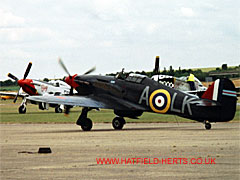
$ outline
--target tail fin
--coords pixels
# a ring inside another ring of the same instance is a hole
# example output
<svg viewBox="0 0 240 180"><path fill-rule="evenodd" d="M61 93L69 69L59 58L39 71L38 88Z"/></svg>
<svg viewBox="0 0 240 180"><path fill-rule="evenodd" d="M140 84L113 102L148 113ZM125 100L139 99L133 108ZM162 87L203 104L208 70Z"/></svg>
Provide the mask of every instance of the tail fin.
<svg viewBox="0 0 240 180"><path fill-rule="evenodd" d="M201 98L206 99L208 99L219 102L221 106L221 120L219 121L229 121L233 119L236 111L236 107L237 97L236 90L234 84L228 79L222 78L224 79L218 79L214 82L213 83L202 96Z"/></svg>

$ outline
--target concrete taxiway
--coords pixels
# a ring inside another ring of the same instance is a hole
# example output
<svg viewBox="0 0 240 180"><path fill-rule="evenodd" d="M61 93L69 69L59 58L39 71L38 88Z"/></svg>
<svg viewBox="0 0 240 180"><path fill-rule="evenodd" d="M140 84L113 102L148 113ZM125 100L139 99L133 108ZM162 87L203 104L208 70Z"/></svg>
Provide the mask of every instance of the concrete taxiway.
<svg viewBox="0 0 240 180"><path fill-rule="evenodd" d="M129 123L125 125L124 130L118 131L112 129L111 124L105 124L99 123L94 125L93 130L89 132L83 132L75 124L0 124L0 134L1 155L0 158L0 179L122 179L155 179L159 178L172 179L240 179L240 123L223 123L213 124L211 130L205 130L203 125L199 123L138 123L140 124ZM98 164L95 158L108 158L119 159L122 164ZM51 147L52 154L38 154L37 152L39 147Z"/></svg>

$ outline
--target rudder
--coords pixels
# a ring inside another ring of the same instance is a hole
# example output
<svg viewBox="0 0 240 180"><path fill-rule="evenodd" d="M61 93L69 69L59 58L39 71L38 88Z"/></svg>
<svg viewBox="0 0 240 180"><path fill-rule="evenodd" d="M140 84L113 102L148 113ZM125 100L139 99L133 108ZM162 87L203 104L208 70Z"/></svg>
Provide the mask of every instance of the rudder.
<svg viewBox="0 0 240 180"><path fill-rule="evenodd" d="M220 110L221 116L221 120L219 121L229 121L233 119L235 115L236 109L236 105L237 99L236 90L234 85L232 81L228 79L224 78L220 79L217 79L207 90L202 96L201 98L206 99L208 99L219 102L221 106L221 112Z"/></svg>

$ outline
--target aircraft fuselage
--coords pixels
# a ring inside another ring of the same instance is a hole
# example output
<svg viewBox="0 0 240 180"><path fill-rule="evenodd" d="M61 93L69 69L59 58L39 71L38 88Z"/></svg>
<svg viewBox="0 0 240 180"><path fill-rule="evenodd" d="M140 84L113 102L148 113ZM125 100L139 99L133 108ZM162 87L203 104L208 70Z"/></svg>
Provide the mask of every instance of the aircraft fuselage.
<svg viewBox="0 0 240 180"><path fill-rule="evenodd" d="M86 76L76 76L74 81L80 85L76 89L80 96L82 92L96 96L102 96L106 97L106 101L109 96L116 97L120 98L126 101L138 104L145 108L149 112L164 114L173 114L202 122L206 120L213 122L224 121L228 121L232 119L221 118L222 111L222 106L216 101L205 99L201 99L196 96L185 93L181 91L175 90L164 85L158 83L150 78L144 77L139 78L135 79L131 78L121 79L109 76L95 76L90 75ZM129 108L125 110L129 112Z"/></svg>

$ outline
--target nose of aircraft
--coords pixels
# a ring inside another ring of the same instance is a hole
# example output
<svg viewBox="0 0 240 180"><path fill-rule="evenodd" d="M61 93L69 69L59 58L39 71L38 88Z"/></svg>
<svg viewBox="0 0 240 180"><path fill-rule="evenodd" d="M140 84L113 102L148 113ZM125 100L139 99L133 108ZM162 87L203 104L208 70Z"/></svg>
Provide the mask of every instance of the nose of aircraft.
<svg viewBox="0 0 240 180"><path fill-rule="evenodd" d="M72 77L68 76L65 78L65 82L69 85L71 86L72 82L71 84L72 80L71 82Z"/></svg>
<svg viewBox="0 0 240 180"><path fill-rule="evenodd" d="M24 80L23 79L19 79L21 80L17 80L19 81L17 82L20 87L22 87L24 84Z"/></svg>
<svg viewBox="0 0 240 180"><path fill-rule="evenodd" d="M75 83L74 78L78 75L76 74L73 76L68 76L65 78L65 82L72 87L74 87L74 88L78 86L78 84L76 84L76 81Z"/></svg>

